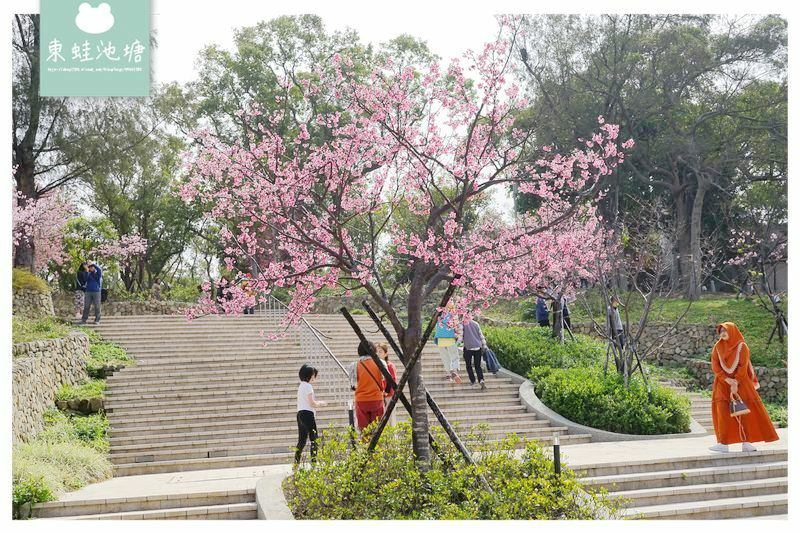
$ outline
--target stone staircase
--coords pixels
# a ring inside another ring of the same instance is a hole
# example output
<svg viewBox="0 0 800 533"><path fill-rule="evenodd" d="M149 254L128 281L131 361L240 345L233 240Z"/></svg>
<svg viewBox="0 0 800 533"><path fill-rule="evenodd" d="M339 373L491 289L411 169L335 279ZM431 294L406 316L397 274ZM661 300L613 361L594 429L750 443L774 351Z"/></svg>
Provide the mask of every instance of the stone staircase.
<svg viewBox="0 0 800 533"><path fill-rule="evenodd" d="M257 519L257 511L254 489L226 491L208 491L167 495L45 502L36 506L34 513L37 518L89 520L115 520L174 519L195 520L232 519Z"/></svg>
<svg viewBox="0 0 800 533"><path fill-rule="evenodd" d="M691 403L691 416L696 421L707 431L713 433L714 429L711 416L711 399L710 395L705 395L700 393L687 391L686 387L663 382L662 385L673 390L679 394L688 398Z"/></svg>
<svg viewBox="0 0 800 533"><path fill-rule="evenodd" d="M786 514L788 507L788 451L784 450L767 450L749 453L736 452L721 454L674 457L600 464L576 469L584 484L591 487L608 489L610 496L623 498L626 503L625 515L630 518L643 519L708 519L741 518Z"/></svg>
<svg viewBox="0 0 800 533"><path fill-rule="evenodd" d="M268 328L265 319L258 315L244 316L209 316L189 322L182 316L107 317L97 329L104 337L125 347L138 363L109 377L105 402L110 423L110 457L117 476L290 463L296 436L295 420L297 372L303 361L298 332L292 331L280 340L266 341L259 333ZM567 428L555 426L525 411L518 398L518 386L508 379L488 375L486 392L443 381L437 350L431 344L423 354L423 374L429 390L451 422L463 433L476 424L486 424L489 439L498 439L510 432L549 443L558 434L563 444L589 442L589 435L567 435ZM307 318L326 336L325 343L345 365L355 358L357 338L341 315L313 315ZM318 410L318 427L347 427L347 411L339 404ZM371 340L383 340L368 316L355 316ZM327 398L324 378L315 389L319 399ZM406 412L398 409L398 420L407 420Z"/></svg>

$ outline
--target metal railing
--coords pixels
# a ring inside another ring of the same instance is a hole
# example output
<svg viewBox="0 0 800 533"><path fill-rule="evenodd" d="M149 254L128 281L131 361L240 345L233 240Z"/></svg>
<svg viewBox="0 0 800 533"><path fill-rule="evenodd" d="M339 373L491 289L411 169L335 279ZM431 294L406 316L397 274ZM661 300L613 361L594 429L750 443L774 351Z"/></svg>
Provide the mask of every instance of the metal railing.
<svg viewBox="0 0 800 533"><path fill-rule="evenodd" d="M347 408L351 412L353 408L353 394L351 390L349 373L335 355L324 342L323 337L331 339L320 331L301 316L297 326L301 354L306 362L315 367L319 371L316 386L319 392L318 397L327 401L331 404L339 404ZM288 313L288 307L272 295L267 295L265 299L258 304L257 309L258 314L265 317L269 325L277 330L281 322Z"/></svg>

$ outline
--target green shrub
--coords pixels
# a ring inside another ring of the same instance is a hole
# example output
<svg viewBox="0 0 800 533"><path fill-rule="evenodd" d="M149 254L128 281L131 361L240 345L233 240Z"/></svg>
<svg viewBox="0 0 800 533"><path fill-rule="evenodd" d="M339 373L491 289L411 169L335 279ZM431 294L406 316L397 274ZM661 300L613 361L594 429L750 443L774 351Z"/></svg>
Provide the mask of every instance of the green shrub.
<svg viewBox="0 0 800 533"><path fill-rule="evenodd" d="M772 421L782 428L788 427L788 409L786 405L781 403L764 401L765 407Z"/></svg>
<svg viewBox="0 0 800 533"><path fill-rule="evenodd" d="M12 498L15 519L27 517L21 512L27 505L55 499L64 492L78 489L90 483L109 478L112 472L112 467L106 456L108 449L107 429L108 423L104 415L68 416L52 408L45 413L45 429L30 442L14 444L12 458Z"/></svg>
<svg viewBox="0 0 800 533"><path fill-rule="evenodd" d="M640 379L633 377L626 388L620 376L610 371L606 377L600 367L580 368L557 368L540 367L531 369L528 376L534 384L537 395L545 405L572 421L598 429L627 434L663 434L688 432L690 425L690 404L687 398L677 395L674 391L651 382L649 392Z"/></svg>
<svg viewBox="0 0 800 533"><path fill-rule="evenodd" d="M417 468L412 451L410 425L403 423L393 428L387 428L372 456L368 457L362 444L351 450L348 438L340 432L326 431L316 465L308 469L300 469L284 483L284 490L290 507L296 519L586 519L616 516L617 510L614 503L602 492L586 493L572 472L565 468L558 479L553 473L553 463L537 443L527 442L519 459L514 454L518 440L513 436L500 443L487 445L476 453L477 466L466 464L441 431L436 431L435 437L445 450L446 459L454 467L447 470L439 459L433 459L430 470L424 473ZM478 480L478 473L483 474L495 493L487 492Z"/></svg>
<svg viewBox="0 0 800 533"><path fill-rule="evenodd" d="M56 401L65 401L75 399L80 399L103 398L106 386L106 380L94 379L86 382L80 385L63 385L56 394Z"/></svg>
<svg viewBox="0 0 800 533"><path fill-rule="evenodd" d="M496 354L501 365L517 374L526 375L533 366L548 366L561 367L584 366L600 363L605 356L605 344L588 336L577 334L574 341L571 340L561 343L552 338L549 328L535 327L492 327L488 326L483 329L488 345Z"/></svg>
<svg viewBox="0 0 800 533"><path fill-rule="evenodd" d="M12 484L12 511L14 519L23 519L30 518L33 504L48 501L55 499L50 488L43 477L27 477L23 475L19 479L15 478Z"/></svg>
<svg viewBox="0 0 800 533"><path fill-rule="evenodd" d="M45 294L49 294L51 291L46 281L33 274L28 270L21 268L14 268L12 271L12 284L13 290L29 290Z"/></svg>
<svg viewBox="0 0 800 533"><path fill-rule="evenodd" d="M68 414L55 409L49 409L44 413L45 429L37 435L37 440L54 444L66 442L79 442L104 453L108 451L109 445L107 433L109 426L108 420L104 412L88 415L73 413Z"/></svg>
<svg viewBox="0 0 800 533"><path fill-rule="evenodd" d="M68 327L63 323L53 318L49 317L35 319L31 319L20 317L12 317L12 343L21 343L49 339L66 337L70 331Z"/></svg>

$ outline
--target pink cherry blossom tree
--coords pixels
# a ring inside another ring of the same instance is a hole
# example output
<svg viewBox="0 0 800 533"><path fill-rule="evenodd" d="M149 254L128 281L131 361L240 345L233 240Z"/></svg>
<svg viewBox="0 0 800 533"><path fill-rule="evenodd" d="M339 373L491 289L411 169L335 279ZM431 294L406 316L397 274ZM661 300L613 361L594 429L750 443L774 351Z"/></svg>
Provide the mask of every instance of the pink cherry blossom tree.
<svg viewBox="0 0 800 533"><path fill-rule="evenodd" d="M624 158L623 150L634 143L618 143L618 126L599 121L597 132L590 132L581 149L562 154L554 147L536 147L532 131L517 128L516 119L529 103L512 77L513 25L506 25L510 37L493 42L445 66L434 64L422 67L384 62L367 75L357 74L349 58L333 55L331 74L320 73L317 83L305 83L306 96L332 91L339 110L309 115L294 136L273 129L282 119L280 111L264 117L258 108L243 109L241 119L252 126L250 135L231 146L207 132L197 132L199 148L188 163L190 177L182 192L184 199L208 205L208 217L238 221L236 233L223 229L228 268L235 271L233 256L248 258L260 266L250 286L259 296L249 295L238 286L230 286L224 312L236 312L279 287L290 293L288 322L311 310L317 294L325 288L365 289L389 321L405 354L410 356L423 338L423 306L437 289L457 285L457 315L465 317L501 298L515 297L519 291L558 284L580 270L589 280L604 237L601 223L590 200L600 192L603 180ZM472 223L466 215L470 206L490 190L508 185L542 200L540 210L511 219L485 213ZM410 374L414 451L423 466L429 462L427 410L420 362ZM407 270L407 292L398 292L398 282L385 273L398 265ZM396 213L403 205L424 222L423 227L404 225ZM311 143L310 127L323 128L327 142ZM218 312L208 296L199 312Z"/></svg>
<svg viewBox="0 0 800 533"><path fill-rule="evenodd" d="M33 251L32 271L40 273L47 269L51 262L57 265L61 264L65 258L63 247L64 228L74 209L71 204L55 193L51 193L36 199L26 198L19 191L14 191L12 195L12 242L14 255L22 244L25 249Z"/></svg>

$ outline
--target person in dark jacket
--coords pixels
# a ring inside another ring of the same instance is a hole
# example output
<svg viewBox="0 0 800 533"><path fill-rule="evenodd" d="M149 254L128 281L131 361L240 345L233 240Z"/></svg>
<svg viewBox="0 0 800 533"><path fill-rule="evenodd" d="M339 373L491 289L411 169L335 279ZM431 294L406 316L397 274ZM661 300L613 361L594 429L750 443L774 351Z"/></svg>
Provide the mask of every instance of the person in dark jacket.
<svg viewBox="0 0 800 533"><path fill-rule="evenodd" d="M99 324L101 316L101 309L102 271L100 266L91 261L87 261L87 267L88 271L85 292L84 306L82 315L81 324L86 324L91 306L94 305L95 320L94 323Z"/></svg>
<svg viewBox="0 0 800 533"><path fill-rule="evenodd" d="M87 265L84 261L79 267L76 277L76 282L74 294L74 302L75 316L81 316L84 306L86 285L88 277Z"/></svg>
<svg viewBox="0 0 800 533"><path fill-rule="evenodd" d="M549 318L549 311L546 304L544 299L541 297L537 297L535 310L536 312L536 319L540 327L550 327Z"/></svg>

